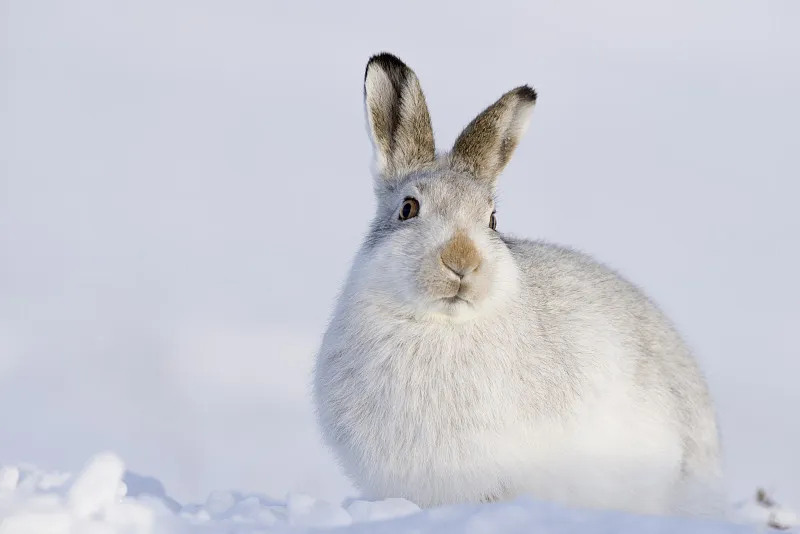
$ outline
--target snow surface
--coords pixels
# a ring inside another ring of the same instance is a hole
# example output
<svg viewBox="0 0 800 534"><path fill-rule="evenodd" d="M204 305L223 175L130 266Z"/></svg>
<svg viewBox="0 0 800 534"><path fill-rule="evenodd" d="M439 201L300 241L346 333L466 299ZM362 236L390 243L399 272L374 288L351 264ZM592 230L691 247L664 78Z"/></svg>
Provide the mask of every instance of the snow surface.
<svg viewBox="0 0 800 534"><path fill-rule="evenodd" d="M429 532L478 534L528 532L632 533L651 532L742 533L759 531L756 525L771 521L786 526L799 524L795 515L778 509L769 516L752 508L743 507L742 521L727 523L684 518L639 516L616 512L577 510L522 498L510 502L471 506L452 506L423 511L405 499L389 499L377 502L352 500L340 506L302 494L289 494L282 503L258 495L224 491L211 493L203 504L180 505L168 496L158 481L127 472L121 459L111 452L95 455L78 476L60 472L45 472L33 466L7 466L0 469L0 534L226 534L268 532L305 532L318 529L334 529L339 532L425 533Z"/></svg>

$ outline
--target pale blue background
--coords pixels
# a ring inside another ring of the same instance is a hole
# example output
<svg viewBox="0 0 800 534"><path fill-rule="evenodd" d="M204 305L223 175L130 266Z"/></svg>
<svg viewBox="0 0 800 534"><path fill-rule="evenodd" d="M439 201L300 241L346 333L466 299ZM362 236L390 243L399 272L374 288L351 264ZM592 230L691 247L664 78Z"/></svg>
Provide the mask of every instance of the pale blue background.
<svg viewBox="0 0 800 534"><path fill-rule="evenodd" d="M240 488L281 496L292 489L337 499L349 489L317 439L306 394L309 365L338 289L373 210L368 143L362 117L362 78L367 57L383 49L396 53L418 72L428 99L440 148L446 148L473 115L516 84L531 83L541 95L528 133L500 182L499 228L514 234L552 239L590 251L640 284L671 314L697 352L718 403L734 497L744 497L763 483L781 500L800 505L800 362L800 218L797 207L800 190L800 4L794 0L733 1L485 2L69 1L5 0L2 4L0 175L0 463L29 461L53 468L78 469L92 453L111 448L139 472L158 476L177 497L199 499L212 489Z"/></svg>

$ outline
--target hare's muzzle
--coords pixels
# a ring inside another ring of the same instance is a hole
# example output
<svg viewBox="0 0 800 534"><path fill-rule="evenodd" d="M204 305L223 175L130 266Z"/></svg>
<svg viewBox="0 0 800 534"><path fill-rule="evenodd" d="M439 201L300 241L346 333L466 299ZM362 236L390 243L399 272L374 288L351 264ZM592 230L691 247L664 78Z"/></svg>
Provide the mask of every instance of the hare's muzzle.
<svg viewBox="0 0 800 534"><path fill-rule="evenodd" d="M444 265L461 279L478 269L481 263L481 257L475 244L464 231L458 231L453 236L445 245L441 253L441 260Z"/></svg>

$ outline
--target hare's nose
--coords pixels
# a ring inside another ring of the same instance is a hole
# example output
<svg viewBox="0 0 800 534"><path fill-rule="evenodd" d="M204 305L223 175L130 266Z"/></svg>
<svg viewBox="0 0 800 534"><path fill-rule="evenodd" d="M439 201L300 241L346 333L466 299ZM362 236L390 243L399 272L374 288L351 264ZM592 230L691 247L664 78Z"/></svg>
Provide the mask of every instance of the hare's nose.
<svg viewBox="0 0 800 534"><path fill-rule="evenodd" d="M481 258L477 248L472 240L463 232L459 231L446 243L441 253L441 261L446 267L461 278L466 276L474 271L480 266Z"/></svg>

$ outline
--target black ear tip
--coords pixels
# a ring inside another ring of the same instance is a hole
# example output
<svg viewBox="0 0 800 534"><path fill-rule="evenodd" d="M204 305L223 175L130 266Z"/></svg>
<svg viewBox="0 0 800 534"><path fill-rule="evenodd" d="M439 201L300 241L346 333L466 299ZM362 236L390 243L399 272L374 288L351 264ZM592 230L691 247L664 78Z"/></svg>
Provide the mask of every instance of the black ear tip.
<svg viewBox="0 0 800 534"><path fill-rule="evenodd" d="M408 68L406 64L396 56L387 52L381 52L370 57L367 63L365 71L365 78L371 67L379 67L386 71L403 70L407 70Z"/></svg>
<svg viewBox="0 0 800 534"><path fill-rule="evenodd" d="M537 98L537 93L535 89L526 84L517 88L516 91L518 97L524 100L532 103L536 102Z"/></svg>

